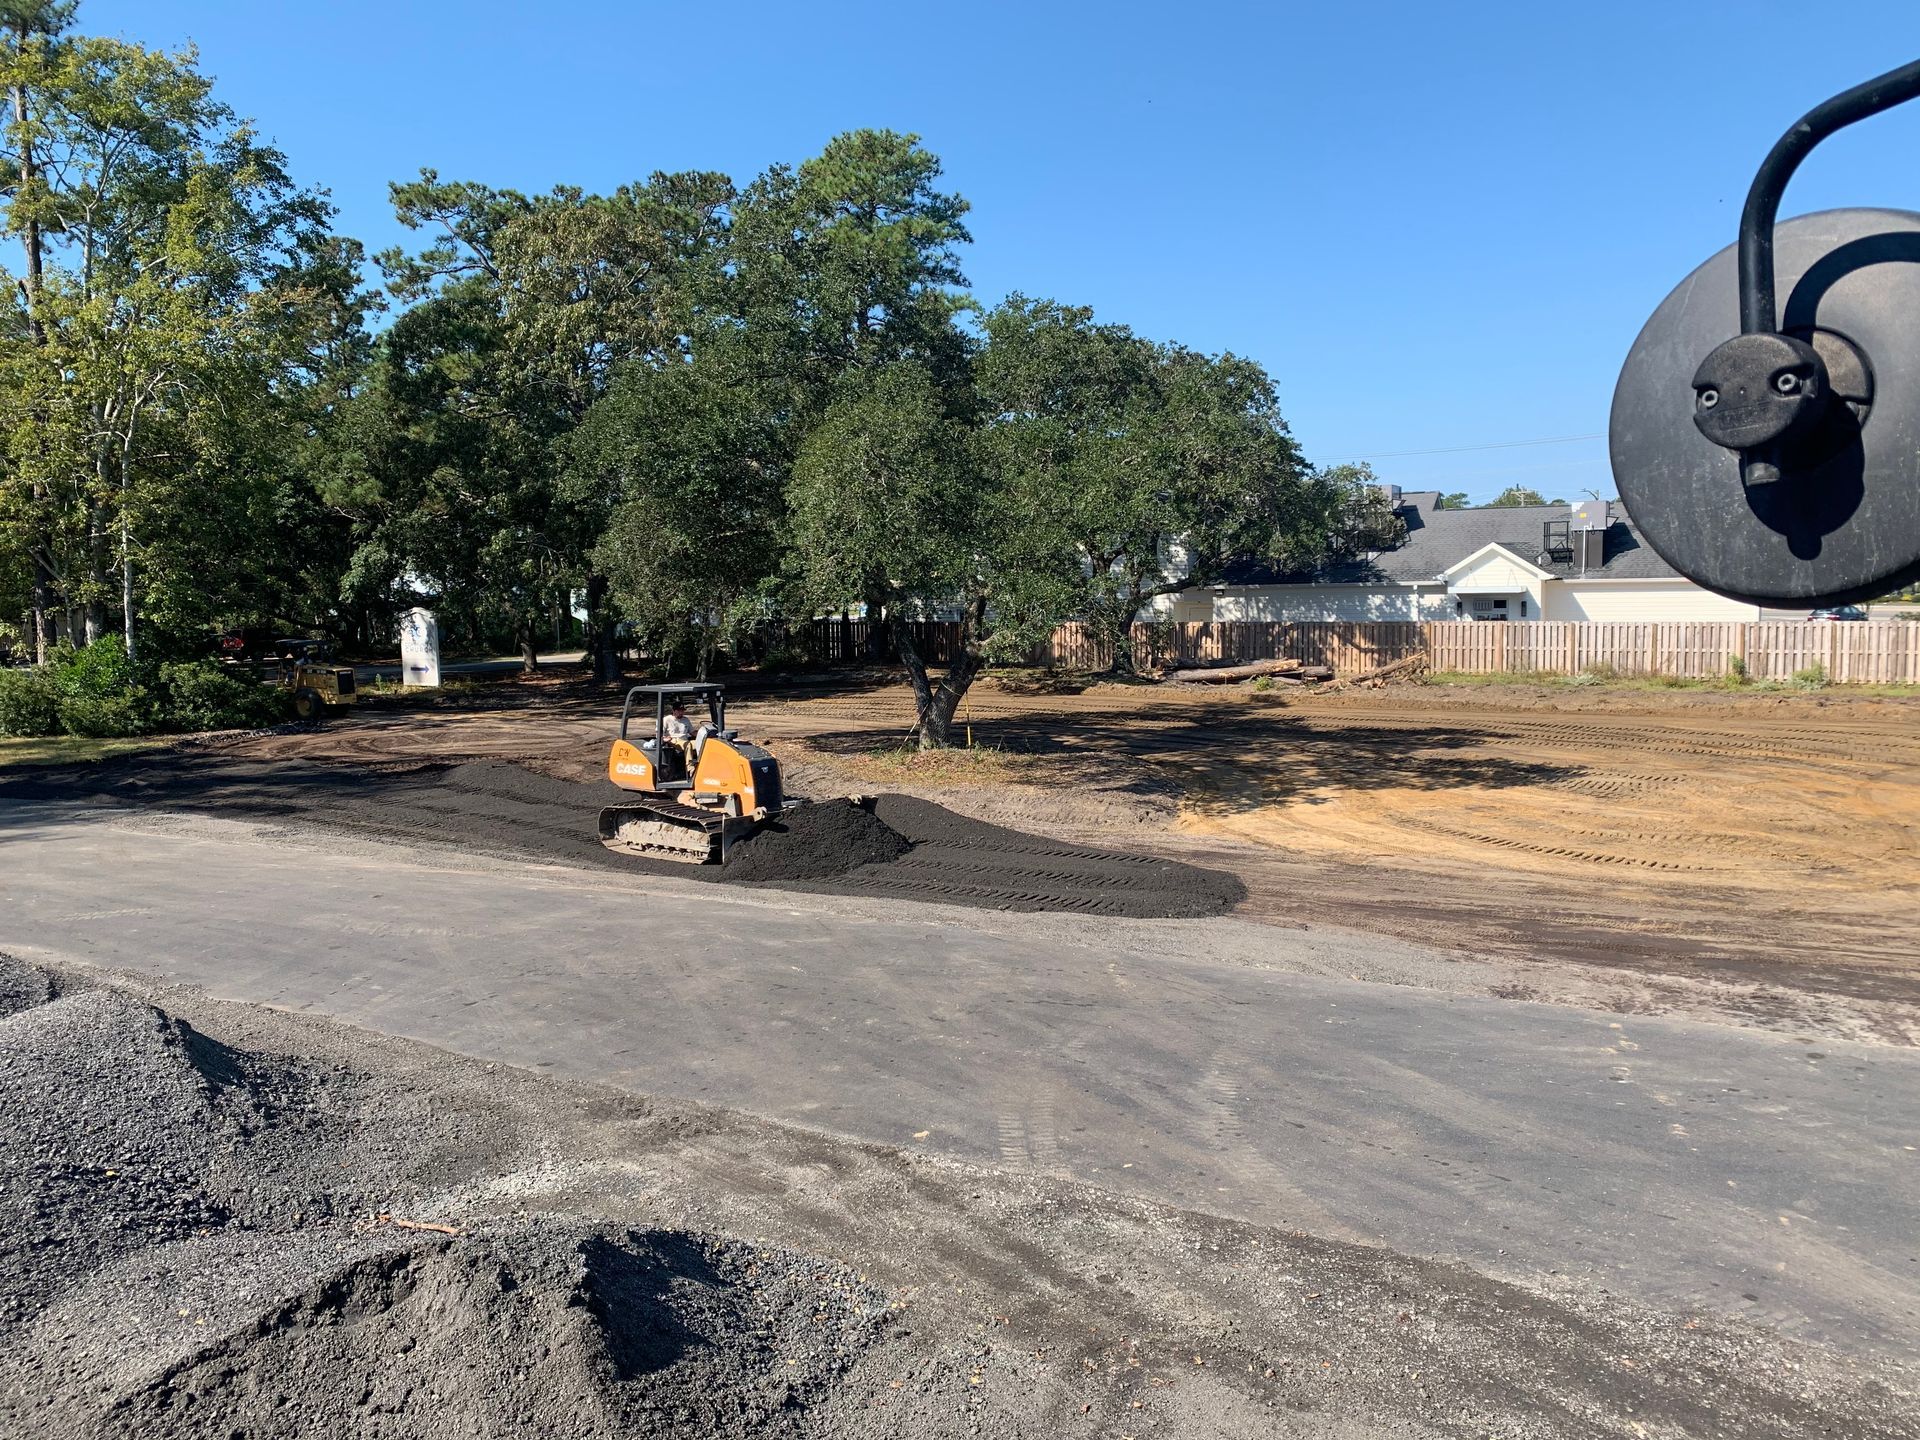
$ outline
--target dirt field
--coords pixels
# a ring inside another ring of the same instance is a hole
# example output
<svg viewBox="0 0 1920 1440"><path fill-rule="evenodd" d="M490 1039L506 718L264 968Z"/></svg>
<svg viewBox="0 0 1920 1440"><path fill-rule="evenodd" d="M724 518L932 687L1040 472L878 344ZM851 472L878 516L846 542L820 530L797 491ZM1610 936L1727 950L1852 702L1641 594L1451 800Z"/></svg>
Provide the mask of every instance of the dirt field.
<svg viewBox="0 0 1920 1440"><path fill-rule="evenodd" d="M1433 685L1334 696L1104 684L1082 686L984 682L962 712L984 754L970 763L906 764L889 755L913 719L908 691L889 677L868 675L741 690L732 723L775 744L801 793L883 789L912 792L989 822L1231 870L1248 890L1238 913L1280 924L1310 922L1373 931L1509 963L1482 987L1467 970L1437 982L1517 998L1560 999L1638 1013L1682 1012L1790 1031L1920 1043L1920 831L1920 701L1849 696ZM370 713L322 733L266 737L223 749L247 757L388 761L485 755L510 758L557 777L585 780L600 772L612 707L606 699L549 679L460 700L497 708Z"/></svg>

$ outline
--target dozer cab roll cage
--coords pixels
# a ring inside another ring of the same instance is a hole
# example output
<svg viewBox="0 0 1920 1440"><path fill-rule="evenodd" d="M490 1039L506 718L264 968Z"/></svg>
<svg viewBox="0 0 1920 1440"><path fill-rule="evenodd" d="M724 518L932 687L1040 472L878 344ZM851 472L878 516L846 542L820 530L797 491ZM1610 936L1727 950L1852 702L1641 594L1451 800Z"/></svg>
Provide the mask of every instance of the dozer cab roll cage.
<svg viewBox="0 0 1920 1440"><path fill-rule="evenodd" d="M653 761L659 774L654 787L661 791L690 789L692 782L692 770L705 739L714 735L731 741L734 733L725 727L725 688L719 684L690 682L686 683L632 686L627 692L621 714L619 738L630 743L630 725L652 709L651 736L636 743ZM695 725L693 740L682 759L685 763L676 775L668 775L668 762L677 752L663 743L665 719L675 701L692 708L697 704L704 704L708 719ZM636 707L636 696L643 702Z"/></svg>

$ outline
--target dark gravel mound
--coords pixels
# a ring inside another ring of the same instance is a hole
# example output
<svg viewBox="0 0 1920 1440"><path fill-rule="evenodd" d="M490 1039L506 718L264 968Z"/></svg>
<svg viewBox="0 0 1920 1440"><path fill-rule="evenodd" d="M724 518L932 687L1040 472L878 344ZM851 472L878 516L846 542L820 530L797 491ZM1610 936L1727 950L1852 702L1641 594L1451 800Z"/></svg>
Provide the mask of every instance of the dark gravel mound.
<svg viewBox="0 0 1920 1440"><path fill-rule="evenodd" d="M335 1435L407 1440L514 1434L582 1440L634 1436L860 1436L875 1432L848 1423L899 1370L848 1376L879 1343L897 1344L887 1296L839 1265L782 1248L682 1230L624 1228L600 1218L475 1219L454 1237L385 1223L390 1197L419 1199L430 1180L463 1180L518 1142L488 1107L411 1076L374 1076L229 1047L119 990L88 986L63 994L40 972L0 954L0 994L53 996L0 1019L0 1435L188 1437ZM437 1151L460 1151L462 1166L430 1158Z"/></svg>
<svg viewBox="0 0 1920 1440"><path fill-rule="evenodd" d="M149 1440L194 1440L207 1435L373 1435L423 1440L481 1435L746 1437L838 1434L818 1422L834 1383L874 1341L887 1313L886 1297L838 1267L779 1249L669 1231L584 1230L558 1221L506 1225L492 1233L391 1249L342 1264L239 1331L141 1383L113 1406L115 1425Z"/></svg>
<svg viewBox="0 0 1920 1440"><path fill-rule="evenodd" d="M731 848L723 877L732 881L781 882L838 876L867 865L883 865L895 860L912 848L907 840L864 807L852 800L838 799L804 806L786 813Z"/></svg>
<svg viewBox="0 0 1920 1440"><path fill-rule="evenodd" d="M313 1193L307 1173L339 1152L337 1125L303 1103L311 1077L229 1049L149 1005L105 989L81 989L0 1019L0 1276L0 1322L23 1318L58 1289L135 1249L204 1234L231 1224L250 1229L277 1229L331 1210L330 1201ZM48 986L44 974L0 954L0 991Z"/></svg>
<svg viewBox="0 0 1920 1440"><path fill-rule="evenodd" d="M502 760L379 769L343 764L241 762L180 753L113 766L43 770L0 780L0 800L98 800L197 811L241 819L290 821L397 842L443 844L471 851L717 883L751 883L828 893L1018 911L1063 911L1137 918L1197 917L1225 913L1245 897L1236 877L1162 858L1071 845L965 818L936 804L900 795L883 795L870 811L831 800L787 815L775 831L742 844L726 867L653 861L607 851L596 839L597 811L627 796L608 782L560 780Z"/></svg>
<svg viewBox="0 0 1920 1440"><path fill-rule="evenodd" d="M911 842L913 849L892 865L859 870L845 879L845 892L1020 911L1073 911L1129 918L1191 918L1225 913L1246 896L1238 877L1163 858L1073 845L967 818L927 801L904 795L880 795L874 815Z"/></svg>
<svg viewBox="0 0 1920 1440"><path fill-rule="evenodd" d="M37 969L20 963L5 955L0 955L0 1018L50 1002L56 993L50 976Z"/></svg>

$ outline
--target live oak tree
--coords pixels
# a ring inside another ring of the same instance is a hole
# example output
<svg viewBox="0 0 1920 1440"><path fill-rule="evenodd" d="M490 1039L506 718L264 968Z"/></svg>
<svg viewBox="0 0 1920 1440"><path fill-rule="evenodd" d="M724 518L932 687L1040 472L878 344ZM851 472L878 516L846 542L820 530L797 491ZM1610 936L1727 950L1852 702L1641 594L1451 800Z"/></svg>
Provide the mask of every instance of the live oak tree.
<svg viewBox="0 0 1920 1440"><path fill-rule="evenodd" d="M1133 669L1129 627L1152 599L1214 582L1235 559L1274 555L1323 523L1324 508L1279 414L1272 384L1260 367L1232 354L1214 357L1136 337L1126 327L1096 324L1089 310L1015 296L983 319L987 342L978 364L979 392L990 420L981 433L987 462L1001 483L1023 493L1050 497L1036 520L1073 550L1082 576L1078 609L1106 642L1115 671Z"/></svg>
<svg viewBox="0 0 1920 1440"><path fill-rule="evenodd" d="M849 370L911 359L937 386L949 390L966 383L970 348L954 319L970 307L958 252L971 238L964 224L968 201L939 187L941 163L911 134L865 129L842 133L798 167L774 165L744 190L735 209L728 245L730 283L724 309L753 335L763 373L778 373L786 390L785 411L796 436L821 417ZM832 598L834 609L857 600L866 606L871 659L880 657L888 640L888 603L880 593L855 592Z"/></svg>
<svg viewBox="0 0 1920 1440"><path fill-rule="evenodd" d="M918 743L924 750L947 746L959 704L980 672L993 660L1018 660L1066 614L1079 590L1069 554L1048 543L1047 496L1027 488L1026 478L985 464L980 430L924 365L906 360L848 371L821 421L808 434L795 463L791 489L794 549L808 594L822 601L855 592L875 596L901 621L948 618L957 621L958 637L944 668L920 646L910 622L899 626L895 636L916 698Z"/></svg>

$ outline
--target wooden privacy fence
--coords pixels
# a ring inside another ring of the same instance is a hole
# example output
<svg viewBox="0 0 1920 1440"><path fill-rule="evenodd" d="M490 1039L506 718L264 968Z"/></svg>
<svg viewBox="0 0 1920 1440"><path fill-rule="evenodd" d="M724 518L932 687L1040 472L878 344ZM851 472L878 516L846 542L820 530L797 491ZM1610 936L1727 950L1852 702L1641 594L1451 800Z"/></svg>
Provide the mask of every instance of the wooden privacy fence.
<svg viewBox="0 0 1920 1440"><path fill-rule="evenodd" d="M1232 622L1135 624L1130 635L1135 667L1141 671L1205 663L1292 657L1349 675L1421 654L1435 670L1470 673L1535 673L1568 675L1607 667L1622 675L1704 679L1725 676L1738 656L1754 679L1786 679L1818 665L1834 683L1920 684L1920 622L1490 622ZM1037 665L1076 670L1105 670L1112 657L1103 637L1083 623L1062 624L1030 657ZM799 627L806 653L821 663L855 662L867 656L869 622L821 620ZM913 622L913 634L922 653L933 663L946 664L959 640L959 625L951 622Z"/></svg>
<svg viewBox="0 0 1920 1440"><path fill-rule="evenodd" d="M1137 624L1130 628L1134 665L1140 671L1213 662L1239 662L1277 658L1297 658L1308 664L1328 664L1339 674L1371 669L1424 651L1423 625L1413 622L1207 622L1184 624ZM1109 668L1112 653L1104 638L1084 623L1063 624L1035 651L1034 663L1062 668L1095 670Z"/></svg>
<svg viewBox="0 0 1920 1440"><path fill-rule="evenodd" d="M1428 659L1434 670L1470 673L1527 672L1568 675L1607 667L1622 675L1707 679L1727 675L1737 657L1754 679L1786 679L1819 665L1833 683L1920 684L1920 622L1522 622L1440 622L1424 624Z"/></svg>

